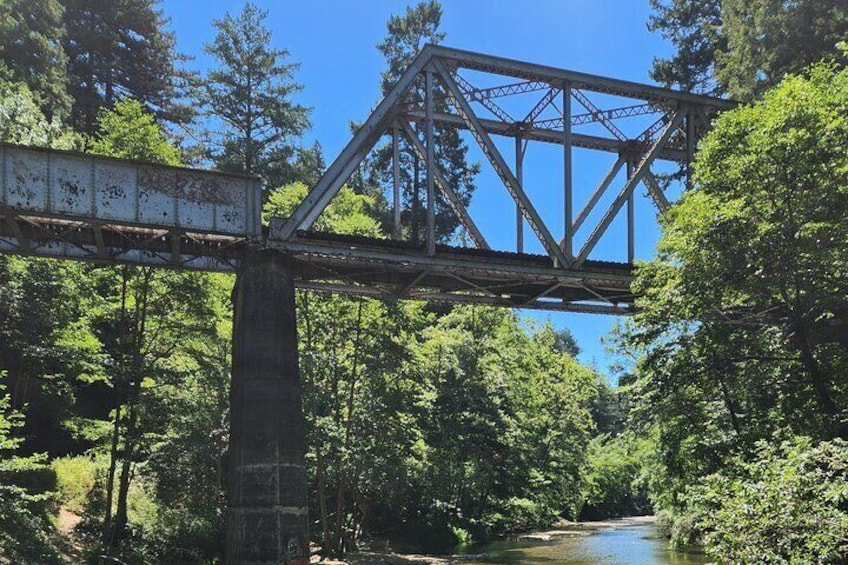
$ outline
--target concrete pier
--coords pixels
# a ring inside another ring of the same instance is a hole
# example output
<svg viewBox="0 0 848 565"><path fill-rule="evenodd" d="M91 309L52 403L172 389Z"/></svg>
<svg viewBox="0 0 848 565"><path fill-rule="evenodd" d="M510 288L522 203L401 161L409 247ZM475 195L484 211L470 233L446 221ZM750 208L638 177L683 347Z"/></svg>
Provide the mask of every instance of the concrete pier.
<svg viewBox="0 0 848 565"><path fill-rule="evenodd" d="M308 534L307 489L304 463L305 441L298 364L293 272L284 256L278 252L267 250L247 253L242 261L234 293L233 355L227 521L227 565L271 565L309 563Z"/></svg>

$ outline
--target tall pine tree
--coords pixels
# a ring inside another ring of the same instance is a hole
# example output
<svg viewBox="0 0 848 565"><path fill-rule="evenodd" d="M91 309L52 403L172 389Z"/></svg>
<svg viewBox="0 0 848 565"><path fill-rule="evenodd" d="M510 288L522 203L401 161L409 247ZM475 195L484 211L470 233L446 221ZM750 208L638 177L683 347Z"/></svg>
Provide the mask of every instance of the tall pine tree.
<svg viewBox="0 0 848 565"><path fill-rule="evenodd" d="M443 11L439 1L429 0L407 8L405 15L392 15L387 24L387 35L376 47L386 57L387 67L381 78L382 92L386 94L416 56L427 43L438 44L446 36L439 28ZM426 171L413 149L402 140L400 158L400 181L402 189L402 210L401 215L402 235L417 243L424 240L426 228ZM479 169L479 163L469 164L467 158L467 147L456 130L448 128L435 126L435 154L441 172L463 201L468 204L475 188L474 181ZM391 192L392 174L392 149L389 144L376 149L368 164L369 180L387 192ZM436 236L444 242L456 236L459 221L438 190L436 196ZM424 100L424 84L415 84L409 96L410 100ZM443 103L444 97L437 97L437 111ZM419 137L424 141L422 130Z"/></svg>
<svg viewBox="0 0 848 565"><path fill-rule="evenodd" d="M292 95L301 90L303 86L294 81L294 72L299 66L295 63L284 63L289 51L271 48L271 31L263 25L268 13L249 2L237 16L226 14L224 18L213 22L218 34L212 43L205 46L205 51L215 59L218 64L199 83L198 101L204 103L206 116L211 118L210 153L215 165L222 170L262 175L270 187L278 187L292 180L295 151L293 140L307 130L309 109L292 101Z"/></svg>
<svg viewBox="0 0 848 565"><path fill-rule="evenodd" d="M97 118L102 107L111 108L119 98L127 97L137 100L161 119L173 122L186 122L191 115L189 107L179 102L181 95L182 73L176 68L180 57L176 54L174 34L165 30L167 21L157 7L157 0L61 0L64 7L63 18L66 32L62 44L68 59L69 89L73 102L71 121L76 130L94 134L97 129Z"/></svg>
<svg viewBox="0 0 848 565"><path fill-rule="evenodd" d="M66 59L61 43L64 32L62 21L62 6L58 0L4 0L0 5L0 61L9 69L12 80L26 83L35 96L37 103L48 118L67 115L71 102L67 91Z"/></svg>

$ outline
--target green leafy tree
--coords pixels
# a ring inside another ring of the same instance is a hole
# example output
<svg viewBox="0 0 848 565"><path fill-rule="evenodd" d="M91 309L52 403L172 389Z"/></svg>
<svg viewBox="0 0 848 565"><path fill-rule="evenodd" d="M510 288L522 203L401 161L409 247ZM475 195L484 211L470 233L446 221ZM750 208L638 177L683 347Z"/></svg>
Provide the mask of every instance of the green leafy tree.
<svg viewBox="0 0 848 565"><path fill-rule="evenodd" d="M116 102L113 109L102 113L98 121L102 134L91 142L90 150L92 153L112 156L122 156L148 162L156 162L172 165L180 165L179 149L170 143L163 137L161 128L155 121L154 115L146 111L141 103L132 99L125 99Z"/></svg>
<svg viewBox="0 0 848 565"><path fill-rule="evenodd" d="M651 76L660 83L685 89L728 94L737 99L748 100L775 85L788 73L796 73L821 59L842 57L836 47L848 34L848 8L841 0L806 0L791 2L780 0L650 0L654 12L649 19L649 29L662 33L676 48L676 54L668 59L655 60Z"/></svg>
<svg viewBox="0 0 848 565"><path fill-rule="evenodd" d="M752 453L758 442L781 434L806 435L820 441L848 434L846 411L848 391L841 376L848 361L845 244L848 239L844 218L848 207L848 153L848 128L843 118L848 98L848 71L820 63L801 76L788 77L760 101L723 114L703 141L695 164L695 187L664 215L658 259L640 266L634 288L641 295L640 308L626 334L625 343L640 353L631 387L633 425L656 439L657 450L652 495L658 509L671 509L681 518L692 511L685 495L687 486L731 466L739 453Z"/></svg>
<svg viewBox="0 0 848 565"><path fill-rule="evenodd" d="M385 58L387 66L381 76L381 90L385 96L426 43L441 43L445 36L439 29L443 12L440 2L429 0L407 8L405 15L392 15L387 24L387 35L376 47ZM400 177L402 205L401 215L402 235L416 243L424 241L426 226L426 178L424 166L412 148L403 139L400 155ZM435 149L436 161L447 182L457 193L462 202L468 206L475 188L474 181L480 169L479 164L469 164L467 158L467 147L455 129L437 126L435 130ZM370 185L378 187L381 193L391 193L393 174L391 145L385 145L375 150L366 166ZM459 221L438 189L436 195L436 236L444 242L457 236ZM415 84L409 99L424 100L424 84ZM389 232L390 219L387 214L383 219L385 229ZM423 143L423 131L419 131L419 136ZM439 104L445 104L442 98L437 98Z"/></svg>
<svg viewBox="0 0 848 565"><path fill-rule="evenodd" d="M175 36L165 29L167 22L156 6L156 0L119 0L108 2L96 0L61 0L65 33L61 41L68 61L69 92L73 100L71 123L77 131L93 134L99 129L98 120L101 109L110 108L121 98L134 98L163 120L179 123L187 121L191 116L190 108L180 103L184 75L176 67L180 57L175 53Z"/></svg>
<svg viewBox="0 0 848 565"><path fill-rule="evenodd" d="M21 456L18 452L23 439L14 435L15 429L21 427L23 417L21 413L11 409L10 398L5 391L5 387L0 386L0 467L0 554L21 563L32 563L58 560L57 552L47 533L50 527L46 517L45 507L50 498L47 494L35 493L30 489L15 484L25 474L32 474L45 470L44 455Z"/></svg>
<svg viewBox="0 0 848 565"><path fill-rule="evenodd" d="M214 41L203 48L217 63L200 82L197 97L211 123L210 140L211 157L216 166L223 170L262 175L270 187L279 187L293 180L292 161L295 152L293 140L307 130L309 109L294 102L291 97L303 88L293 80L298 64L284 62L289 55L288 50L271 48L271 31L263 24L268 13L249 1L237 16L228 15L212 23L217 31Z"/></svg>
<svg viewBox="0 0 848 565"><path fill-rule="evenodd" d="M152 446L150 432L162 424L161 399L157 394L158 386L190 373L184 347L197 337L214 335L215 320L210 301L209 278L195 273L162 271L147 267L122 267L95 272L94 283L98 291L98 303L88 315L88 320L103 346L113 394L112 425L106 486L105 514L103 522L103 545L108 553L119 547L128 535L130 486L138 464L150 458ZM103 111L99 117L100 134L92 146L93 151L112 156L178 165L178 151L164 139L163 133L137 101L118 102L114 109Z"/></svg>
<svg viewBox="0 0 848 565"><path fill-rule="evenodd" d="M0 4L0 59L11 72L11 80L25 82L35 94L38 105L49 117L58 116L65 117L70 109L71 101L67 91L67 61L61 43L64 32L62 17L62 6L60 0L8 0Z"/></svg>
<svg viewBox="0 0 848 565"><path fill-rule="evenodd" d="M34 95L26 84L6 81L0 81L0 136L3 142L16 144L49 147L60 149L77 149L83 144L79 136L67 131L56 117L49 119L43 114Z"/></svg>

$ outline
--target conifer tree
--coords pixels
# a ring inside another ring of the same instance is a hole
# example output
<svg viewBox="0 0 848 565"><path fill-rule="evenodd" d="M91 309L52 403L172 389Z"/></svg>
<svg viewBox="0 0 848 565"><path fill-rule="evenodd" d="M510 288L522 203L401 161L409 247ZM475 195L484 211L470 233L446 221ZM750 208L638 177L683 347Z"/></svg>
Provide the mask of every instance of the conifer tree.
<svg viewBox="0 0 848 565"><path fill-rule="evenodd" d="M64 32L62 20L62 6L58 0L4 0L0 5L0 59L10 72L10 80L25 82L35 96L37 102L48 118L66 114L70 108L70 100L67 90L66 58L61 43Z"/></svg>
<svg viewBox="0 0 848 565"><path fill-rule="evenodd" d="M407 9L405 15L392 15L387 24L387 36L376 46L386 59L387 67L381 77L382 92L386 94L416 56L427 43L437 44L445 38L445 34L439 30L443 9L437 0L427 0ZM411 147L401 142L400 171L402 194L402 205L401 220L404 235L416 243L424 240L426 220L426 177L425 168ZM437 126L435 128L435 153L438 165L443 175L465 204L469 203L475 187L474 180L479 170L479 163L469 164L467 158L467 147L456 130ZM369 163L369 180L389 192L392 180L392 150L390 145L385 145L375 151ZM455 236L460 222L437 190L436 199L436 236L442 240L449 240ZM424 98L423 83L415 86L410 98L420 100Z"/></svg>
<svg viewBox="0 0 848 565"><path fill-rule="evenodd" d="M175 39L173 33L166 31L167 21L158 9L156 0L62 0L65 34L62 44L68 60L69 91L73 99L71 122L74 128L85 133L96 133L98 116L102 108L110 108L120 99L125 97L137 100L161 119L179 123L187 121L191 113L188 107L180 103L182 76L176 65L180 59L175 50Z"/></svg>
<svg viewBox="0 0 848 565"><path fill-rule="evenodd" d="M666 59L655 59L651 77L663 84L690 90L725 94L745 101L760 94L766 89L777 84L787 73L798 73L805 67L825 58L847 59L837 48L837 43L848 36L848 5L842 0L800 0L792 2L781 0L649 0L654 13L650 17L648 27L670 40L676 49L675 55Z"/></svg>
<svg viewBox="0 0 848 565"><path fill-rule="evenodd" d="M291 96L303 88L293 78L299 64L285 62L289 54L287 50L271 48L272 32L263 24L268 14L252 3L248 3L237 16L226 14L223 19L213 21L217 34L213 42L205 46L205 51L214 58L217 64L200 82L197 99L205 105L205 114L211 119L210 154L216 166L223 170L262 175L270 187L278 187L292 179L292 160L295 154L293 140L307 130L309 109L294 102Z"/></svg>

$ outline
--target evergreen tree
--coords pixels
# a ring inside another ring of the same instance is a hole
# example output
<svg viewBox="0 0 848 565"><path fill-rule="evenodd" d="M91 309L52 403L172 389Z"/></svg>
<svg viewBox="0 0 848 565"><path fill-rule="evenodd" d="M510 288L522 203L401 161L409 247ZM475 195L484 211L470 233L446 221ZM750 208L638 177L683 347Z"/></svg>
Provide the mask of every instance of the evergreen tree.
<svg viewBox="0 0 848 565"><path fill-rule="evenodd" d="M165 30L167 21L156 7L157 0L63 0L63 19L66 31L62 44L68 59L69 91L73 99L71 122L75 129L87 133L96 133L97 119L102 108L110 108L123 97L136 99L162 119L174 122L185 122L190 116L190 108L179 103L182 75L175 66L180 57L175 53L175 35Z"/></svg>
<svg viewBox="0 0 848 565"><path fill-rule="evenodd" d="M295 151L292 141L309 128L309 109L292 101L292 95L301 90L302 86L293 80L298 64L285 62L289 51L271 48L271 31L263 25L268 13L248 2L238 16L226 14L224 18L213 22L218 34L212 43L205 46L205 51L214 58L218 65L203 78L199 86L198 99L205 107L205 113L210 118L213 129L210 133L211 156L216 166L222 170L262 175L270 187L278 187L292 179L292 161Z"/></svg>
<svg viewBox="0 0 848 565"><path fill-rule="evenodd" d="M66 58L61 43L64 32L61 3L57 0L6 0L0 3L0 60L11 72L11 80L25 82L35 95L38 104L48 117L67 114L71 103L67 90Z"/></svg>
<svg viewBox="0 0 848 565"><path fill-rule="evenodd" d="M670 59L655 59L651 77L663 84L691 90L725 94L743 100L752 98L780 81L785 74L799 72L808 65L824 58L846 58L837 50L837 43L848 36L848 7L843 0L801 0L790 2L783 0L650 0L653 10L648 27L669 39L678 51Z"/></svg>
<svg viewBox="0 0 848 565"><path fill-rule="evenodd" d="M439 28L443 11L439 1L429 0L408 8L403 16L392 15L387 24L387 36L376 46L386 59L387 67L380 77L383 95L387 93L419 52L428 43L438 44L446 36ZM400 157L400 181L402 188L402 207L401 220L404 235L416 243L424 240L426 226L426 174L423 165L410 145L402 141ZM469 164L467 160L467 148L456 129L435 126L435 155L440 170L463 202L467 205L475 188L474 180L479 170L479 164ZM385 145L374 151L368 165L369 182L380 187L383 192L391 192L392 174L392 147ZM459 225L459 220L438 190L436 194L436 236L443 241L453 239ZM413 86L409 99L419 101L424 99L424 84L420 83ZM444 103L444 97L437 98L437 111ZM423 143L423 130L418 133Z"/></svg>

